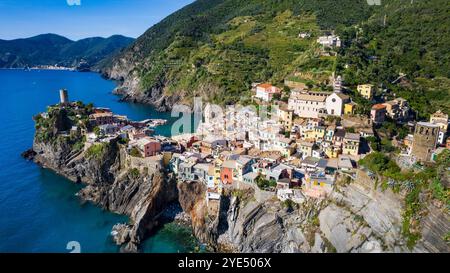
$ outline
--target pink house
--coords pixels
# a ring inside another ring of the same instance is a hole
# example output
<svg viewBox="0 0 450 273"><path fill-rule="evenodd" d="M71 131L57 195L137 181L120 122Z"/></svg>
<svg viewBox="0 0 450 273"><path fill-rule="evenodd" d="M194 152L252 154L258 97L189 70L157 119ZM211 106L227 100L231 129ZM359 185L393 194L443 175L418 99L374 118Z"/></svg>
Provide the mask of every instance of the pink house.
<svg viewBox="0 0 450 273"><path fill-rule="evenodd" d="M263 83L265 84L261 84L256 87L256 98L258 98L264 101L269 102L273 99L273 95L276 94L280 94L281 92L282 91L278 88L268 83Z"/></svg>
<svg viewBox="0 0 450 273"><path fill-rule="evenodd" d="M385 121L386 113L387 113L386 109L386 105L380 104L374 104L371 110L371 118L374 123L381 123Z"/></svg>
<svg viewBox="0 0 450 273"><path fill-rule="evenodd" d="M154 156L161 151L161 144L159 141L147 138L143 138L138 140L138 145L141 151L143 152L144 156L145 157L149 157Z"/></svg>

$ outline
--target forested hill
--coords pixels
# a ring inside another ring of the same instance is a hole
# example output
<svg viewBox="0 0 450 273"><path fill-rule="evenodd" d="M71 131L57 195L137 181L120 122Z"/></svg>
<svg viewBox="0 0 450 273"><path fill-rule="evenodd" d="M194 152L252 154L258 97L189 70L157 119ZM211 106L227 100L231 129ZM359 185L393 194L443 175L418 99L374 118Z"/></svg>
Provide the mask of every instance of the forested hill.
<svg viewBox="0 0 450 273"><path fill-rule="evenodd" d="M175 93L183 98L191 98L195 92L200 94L215 102L228 103L248 98L251 81L271 81L279 84L288 75L298 68L303 67L307 69L314 66L319 70L331 71L335 62L331 59L315 60L315 41L323 29L329 30L352 25L367 19L377 7L368 5L366 0L317 0L198 0L169 16L148 30L125 52L118 57L105 69L105 73L113 77L126 79L125 86L132 88L133 92L138 91L152 93L153 89L163 90L164 95L169 96ZM307 32L313 35L307 39L298 39L299 32Z"/></svg>
<svg viewBox="0 0 450 273"><path fill-rule="evenodd" d="M363 82L370 82L374 84L381 84L390 91L388 95L394 95L406 98L424 119L431 112L441 109L450 114L450 2L446 0L423 0L419 1L403 0L391 0L382 8L378 10L368 21L361 24L359 28L348 28L340 32L346 46L341 51L338 60L337 72L343 74L348 84L353 85Z"/></svg>
<svg viewBox="0 0 450 273"><path fill-rule="evenodd" d="M96 37L83 39L78 41L73 41L61 36L53 34L43 34L31 38L11 40L0 40L0 68L19 68L36 66L41 65L56 65L68 67L75 67L82 64L86 69L96 64L100 61L124 48L132 43L134 39L118 35L107 38Z"/></svg>
<svg viewBox="0 0 450 273"><path fill-rule="evenodd" d="M149 98L146 103L164 97L187 101L194 96L200 95L213 102L222 104L249 100L251 82L270 82L281 85L286 78L300 75L315 84L315 88L324 88L330 75L335 72L343 75L350 88L354 88L356 84L369 82L379 85L390 91L387 96L404 96L423 117L430 111L440 108L449 112L449 95L449 52L450 2L445 0L382 0L380 6L369 5L367 0L198 0L169 16L148 30L131 47L106 64L105 73L114 78L123 79L130 96ZM345 45L339 50L337 58L333 53L326 57L316 42L318 36L333 33L340 35ZM310 37L299 39L299 33L309 33Z"/></svg>

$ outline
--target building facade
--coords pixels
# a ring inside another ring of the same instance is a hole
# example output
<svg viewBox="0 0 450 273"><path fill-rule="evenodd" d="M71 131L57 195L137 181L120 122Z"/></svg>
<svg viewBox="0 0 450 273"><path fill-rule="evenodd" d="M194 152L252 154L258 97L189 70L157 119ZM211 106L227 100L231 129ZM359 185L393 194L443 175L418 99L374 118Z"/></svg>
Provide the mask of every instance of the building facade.
<svg viewBox="0 0 450 273"><path fill-rule="evenodd" d="M281 92L282 91L278 88L268 83L263 83L265 84L261 84L256 87L256 95L255 97L262 100L266 102L270 102L275 94L280 94Z"/></svg>
<svg viewBox="0 0 450 273"><path fill-rule="evenodd" d="M437 139L439 132L439 126L428 122L417 122L413 138L412 154L417 160L422 161L430 161L433 153L436 147Z"/></svg>
<svg viewBox="0 0 450 273"><path fill-rule="evenodd" d="M372 100L373 99L374 91L374 86L371 84L365 84L361 85L358 85L357 90L359 94L368 100Z"/></svg>
<svg viewBox="0 0 450 273"><path fill-rule="evenodd" d="M329 94L317 92L305 92L295 91L291 93L288 105L289 105L289 109L293 110L296 115L303 118L319 118L319 116L327 114L326 107L326 99Z"/></svg>

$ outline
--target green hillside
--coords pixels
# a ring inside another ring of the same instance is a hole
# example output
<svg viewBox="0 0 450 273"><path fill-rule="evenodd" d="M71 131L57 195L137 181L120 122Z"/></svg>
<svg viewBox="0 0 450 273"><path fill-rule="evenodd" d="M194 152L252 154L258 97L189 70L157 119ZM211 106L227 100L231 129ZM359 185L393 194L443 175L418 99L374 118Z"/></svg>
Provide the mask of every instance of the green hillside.
<svg viewBox="0 0 450 273"><path fill-rule="evenodd" d="M445 0L383 0L381 6L371 6L364 0L247 0L198 0L168 17L148 30L133 45L114 60L108 62L109 66L126 63L124 70L140 79L139 92L149 93L156 88L168 96L175 94L186 102L200 95L213 102L222 104L249 101L251 83L267 81L280 85L287 78L299 78L310 85L315 84L315 88L326 88L326 81L334 71L343 75L346 82L353 89L357 84L370 82L379 85L388 90L386 97L401 96L409 100L421 117L426 118L430 112L439 109L449 112L449 49L450 25L449 2ZM315 42L318 36L334 32L342 38L344 46L340 49L337 56L332 51L327 57ZM310 33L311 37L303 39L299 38L299 33Z"/></svg>
<svg viewBox="0 0 450 273"><path fill-rule="evenodd" d="M395 95L405 97L419 113L421 117L426 118L429 113L441 109L450 114L450 2L445 0L424 0L420 1L400 0L391 0L381 9L359 28L348 28L340 32L347 46L340 53L338 71L343 74L348 84L355 85L362 82L381 83L390 90L389 96ZM397 79L402 75L406 75L401 79Z"/></svg>
<svg viewBox="0 0 450 273"><path fill-rule="evenodd" d="M335 63L334 57L319 57L315 41L321 30L347 26L368 18L375 8L368 5L366 1L345 0L337 2L330 0L315 1L297 0L250 0L246 1L230 0L199 0L168 17L150 29L136 41L134 45L118 59L125 57L134 63L134 71L138 71L142 80L140 89L144 92L156 86L164 85L166 94L181 93L188 99L192 97L194 92L215 102L230 103L248 99L251 82L261 81L282 82L286 76L298 70L310 70L332 74ZM308 32L313 35L308 39L298 39L299 32ZM207 91L203 91L205 86L209 87Z"/></svg>

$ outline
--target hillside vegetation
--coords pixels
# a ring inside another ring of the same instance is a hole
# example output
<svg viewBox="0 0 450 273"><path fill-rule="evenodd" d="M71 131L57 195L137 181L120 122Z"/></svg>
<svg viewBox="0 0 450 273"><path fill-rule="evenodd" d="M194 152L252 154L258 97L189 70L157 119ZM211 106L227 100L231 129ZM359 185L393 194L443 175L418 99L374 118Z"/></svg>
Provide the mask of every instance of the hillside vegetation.
<svg viewBox="0 0 450 273"><path fill-rule="evenodd" d="M134 83L137 78L140 85L131 84L134 93L153 94L155 89L164 96L177 95L183 102L190 102L193 96L201 96L213 102L223 104L248 101L252 82L269 82L279 85L288 77L304 81L312 80L316 88L326 88L327 81L334 71L343 76L348 86L353 90L359 83L373 83L387 90L385 97L402 96L410 102L421 118L427 118L429 113L438 109L449 112L449 52L450 2L443 0L425 0L421 1L399 0L382 1L382 6L371 6L364 0L322 0L318 1L306 0L198 0L166 18L151 28L123 53L108 62L106 70L113 68L119 70L120 79ZM332 33L338 34L343 39L343 47L336 53L324 54L316 42L317 36ZM299 38L299 33L310 33L310 38Z"/></svg>
<svg viewBox="0 0 450 273"><path fill-rule="evenodd" d="M195 93L215 102L230 103L248 99L251 82L269 81L276 83L282 82L286 76L298 70L324 71L331 74L335 64L334 58L319 57L315 40L322 30L348 26L368 18L375 7L368 6L366 1L343 0L338 2L330 0L317 1L289 0L251 0L247 1L227 0L199 0L170 16L151 28L134 43L135 44L115 60L127 59L133 65L130 71L138 73L141 80L140 91L149 91L156 86L163 85L166 96L175 92L184 94L184 98L191 98ZM299 32L308 32L312 34L309 39L299 39ZM203 86L213 87L204 91Z"/></svg>
<svg viewBox="0 0 450 273"><path fill-rule="evenodd" d="M346 28L340 32L346 46L341 51L338 60L338 70L344 77L348 84L353 85L363 82L369 82L375 84L383 84L383 88L390 90L389 96L402 96L410 102L414 109L418 110L421 117L426 118L429 113L441 109L448 113L450 112L450 46L450 2L445 0L425 0L421 1L399 0L390 0L383 8L378 10L372 17L357 28Z"/></svg>

